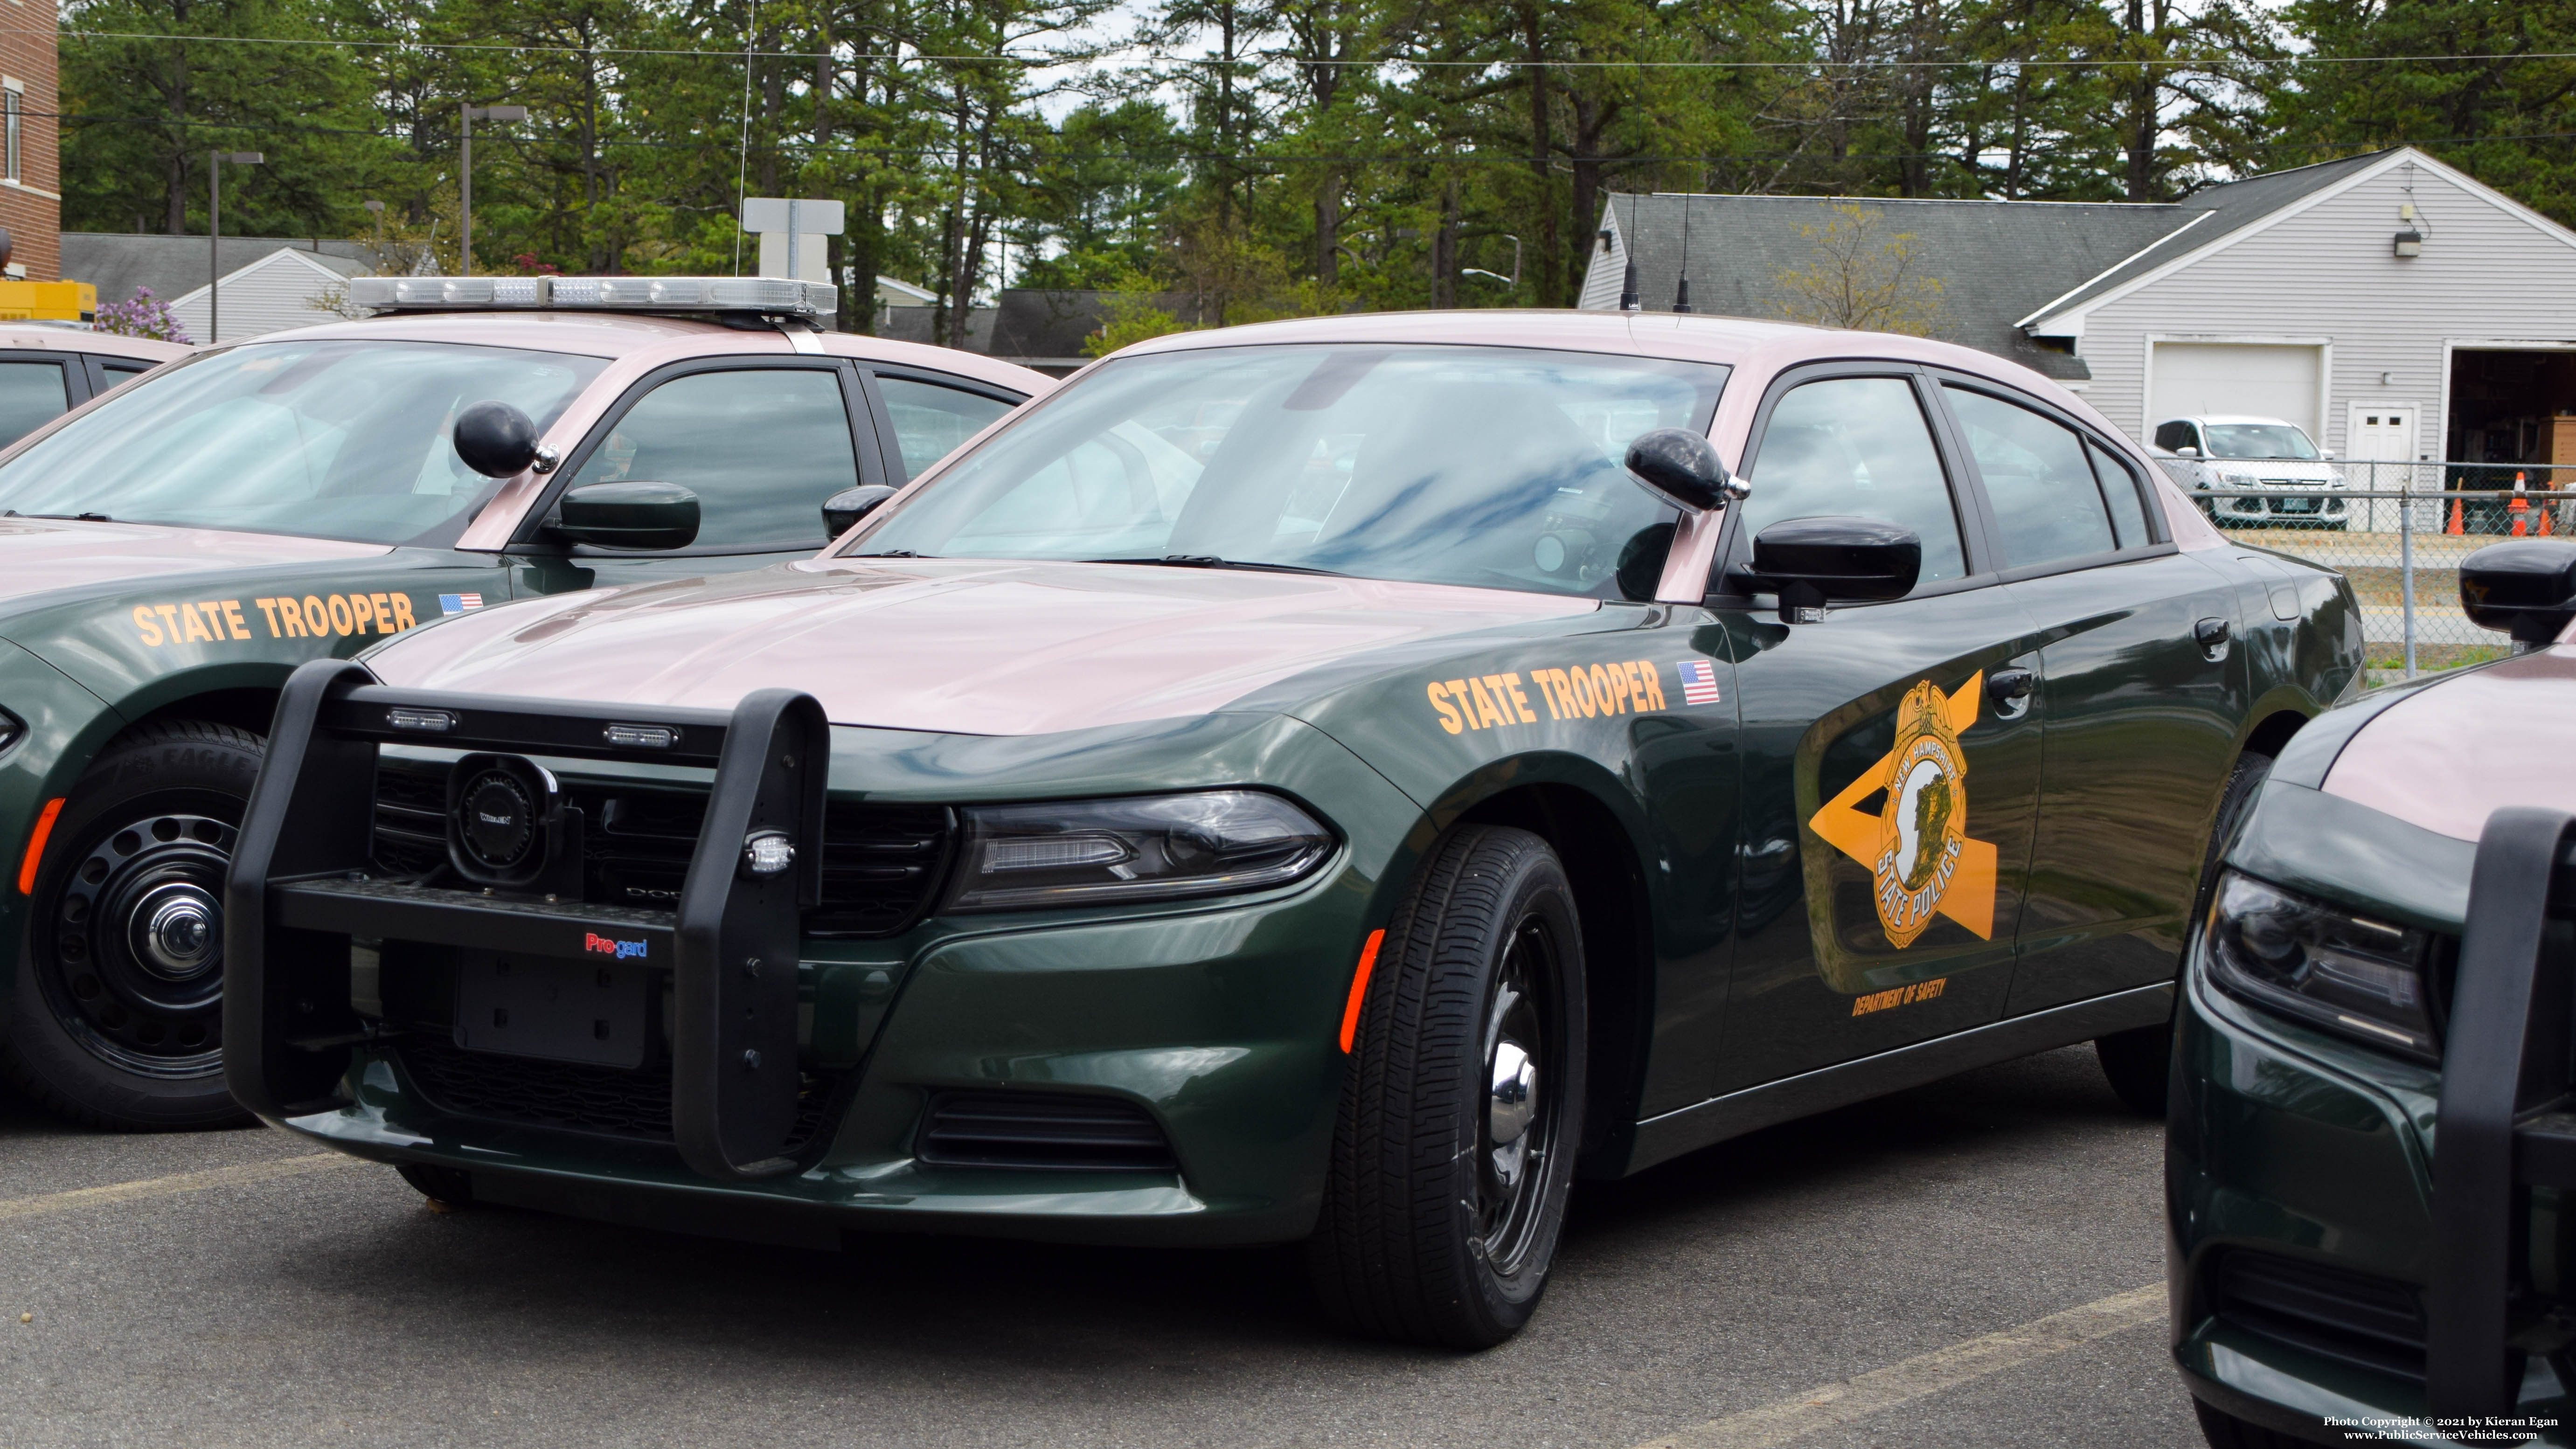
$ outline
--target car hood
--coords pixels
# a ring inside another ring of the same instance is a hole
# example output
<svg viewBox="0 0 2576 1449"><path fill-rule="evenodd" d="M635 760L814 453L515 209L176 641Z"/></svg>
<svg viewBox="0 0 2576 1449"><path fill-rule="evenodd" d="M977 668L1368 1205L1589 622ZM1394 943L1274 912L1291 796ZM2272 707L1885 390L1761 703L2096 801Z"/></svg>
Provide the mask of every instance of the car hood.
<svg viewBox="0 0 2576 1449"><path fill-rule="evenodd" d="M387 684L604 702L729 708L754 689L785 686L813 693L834 723L966 734L1022 735L1208 713L1270 683L1358 652L1449 634L1597 611L1596 600L1516 592L1263 572L1070 563L933 560L821 560L739 574L569 595L471 614L373 651L366 663Z"/></svg>
<svg viewBox="0 0 2576 1449"><path fill-rule="evenodd" d="M2554 739L2576 713L2576 645L2560 644L2454 675L2382 710L2345 744L2322 782L2322 789L2443 835L2474 842L2494 810L2505 805L2532 805L2576 812L2576 775L2553 767L2546 753L2529 753L2535 743Z"/></svg>
<svg viewBox="0 0 2576 1449"><path fill-rule="evenodd" d="M0 516L0 601L92 585L125 583L179 574L383 555L391 551L385 546L273 535L142 524Z"/></svg>

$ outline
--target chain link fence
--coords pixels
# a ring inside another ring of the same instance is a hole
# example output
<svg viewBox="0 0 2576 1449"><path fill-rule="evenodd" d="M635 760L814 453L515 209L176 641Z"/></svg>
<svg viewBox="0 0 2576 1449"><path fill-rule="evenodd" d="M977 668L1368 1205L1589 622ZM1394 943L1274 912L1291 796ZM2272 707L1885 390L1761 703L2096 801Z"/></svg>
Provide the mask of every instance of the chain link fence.
<svg viewBox="0 0 2576 1449"><path fill-rule="evenodd" d="M2322 466L2314 460L2202 460L2166 457L2158 461L2230 538L2332 568L2349 578L2362 609L2371 681L2375 684L2510 654L2507 635L2471 624L2458 602L2459 560L2484 545L2514 536L2576 536L2576 465L2342 461ZM2266 466L2300 476L2264 480Z"/></svg>

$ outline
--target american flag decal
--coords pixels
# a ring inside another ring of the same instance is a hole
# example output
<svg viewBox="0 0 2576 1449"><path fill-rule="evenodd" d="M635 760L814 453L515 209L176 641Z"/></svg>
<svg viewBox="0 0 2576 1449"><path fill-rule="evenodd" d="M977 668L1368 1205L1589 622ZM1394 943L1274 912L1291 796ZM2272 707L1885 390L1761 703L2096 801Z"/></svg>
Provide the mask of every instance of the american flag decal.
<svg viewBox="0 0 2576 1449"><path fill-rule="evenodd" d="M483 599L479 593L443 594L438 596L442 614L451 616L483 607Z"/></svg>
<svg viewBox="0 0 2576 1449"><path fill-rule="evenodd" d="M1694 659L1679 662L1676 667L1682 684L1682 692L1686 706L1715 704L1720 701L1720 692L1712 664L1705 660Z"/></svg>

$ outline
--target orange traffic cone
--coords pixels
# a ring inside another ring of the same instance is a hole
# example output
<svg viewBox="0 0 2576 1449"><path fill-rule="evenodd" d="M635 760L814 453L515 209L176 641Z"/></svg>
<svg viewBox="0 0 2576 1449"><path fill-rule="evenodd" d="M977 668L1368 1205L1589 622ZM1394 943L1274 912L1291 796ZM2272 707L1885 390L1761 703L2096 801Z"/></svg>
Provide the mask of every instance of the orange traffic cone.
<svg viewBox="0 0 2576 1449"><path fill-rule="evenodd" d="M2517 472L2515 479L2515 495L2508 504L2508 511L2511 516L2509 536L2522 537L2527 535L2529 502L2525 496L2526 480L2523 472Z"/></svg>
<svg viewBox="0 0 2576 1449"><path fill-rule="evenodd" d="M2455 536L2464 535L2463 502L2455 498L2451 508L2447 526L2445 531L2447 535Z"/></svg>

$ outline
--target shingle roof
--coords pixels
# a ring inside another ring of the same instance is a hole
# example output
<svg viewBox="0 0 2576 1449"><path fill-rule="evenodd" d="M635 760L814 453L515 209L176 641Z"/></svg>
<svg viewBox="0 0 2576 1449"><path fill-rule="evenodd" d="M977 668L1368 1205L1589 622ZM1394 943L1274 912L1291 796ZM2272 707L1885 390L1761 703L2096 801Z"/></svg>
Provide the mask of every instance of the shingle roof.
<svg viewBox="0 0 2576 1449"><path fill-rule="evenodd" d="M1753 317L1784 316L1781 276L1814 267L1817 238L1841 204L1875 209L1883 236L1907 236L1917 273L1942 284L1933 336L2011 358L2053 377L2074 380L2090 376L2081 358L2038 347L2020 326L2043 308L2056 311L2088 299L2281 209L2381 158L2385 151L2205 188L2177 203L2086 203L1723 195L1614 195L1608 199L1603 225L1614 233L1611 243L1595 250L1582 305L1615 307L1625 263L1635 261L1642 304L1649 310L1669 309L1686 262L1695 311Z"/></svg>
<svg viewBox="0 0 2576 1449"><path fill-rule="evenodd" d="M94 284L100 304L130 300L138 286L147 286L164 302L206 285L210 277L207 237L66 232L61 235L61 275L66 279ZM225 236L219 240L222 272L227 276L281 249L297 250L343 275L362 275L375 270L366 245L329 239Z"/></svg>
<svg viewBox="0 0 2576 1449"><path fill-rule="evenodd" d="M2390 153L2384 150L2217 185L2192 194L2181 204L2194 214L2190 227L2174 232L2066 294L2053 294L2034 303L2022 320L2036 321L2042 307L2052 314L2077 306L2276 212L2371 165Z"/></svg>
<svg viewBox="0 0 2576 1449"><path fill-rule="evenodd" d="M2080 379L2090 375L2078 357L2040 349L2014 325L2034 307L2085 283L2184 224L2191 215L2177 205L1656 194L1611 197L1608 225L1637 267L1643 306L1660 311L1671 307L1679 278L1687 271L1694 311L1765 318L1782 318L1787 294L1779 278L1814 266L1817 238L1836 218L1835 207L1857 205L1878 211L1883 237L1909 237L1912 266L1942 286L1932 336L2012 358L2051 376ZM1623 266L1615 251L1595 250L1595 268ZM1587 303L1602 290L1587 285Z"/></svg>

